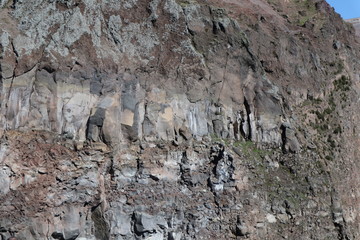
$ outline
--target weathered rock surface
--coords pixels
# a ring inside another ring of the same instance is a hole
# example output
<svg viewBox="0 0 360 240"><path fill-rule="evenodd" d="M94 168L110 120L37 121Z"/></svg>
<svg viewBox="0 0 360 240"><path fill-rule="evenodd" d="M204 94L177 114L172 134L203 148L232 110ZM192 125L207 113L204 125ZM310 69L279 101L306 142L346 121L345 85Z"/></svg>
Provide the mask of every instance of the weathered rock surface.
<svg viewBox="0 0 360 240"><path fill-rule="evenodd" d="M324 0L293 1L281 0L195 1L171 0L123 1L101 0L58 0L0 1L0 138L0 233L2 240L14 235L19 239L175 239L360 239L359 185L359 116L360 45L352 27L344 22Z"/></svg>
<svg viewBox="0 0 360 240"><path fill-rule="evenodd" d="M357 36L360 36L360 18L352 18L354 19L349 19L345 21L353 25L354 28Z"/></svg>

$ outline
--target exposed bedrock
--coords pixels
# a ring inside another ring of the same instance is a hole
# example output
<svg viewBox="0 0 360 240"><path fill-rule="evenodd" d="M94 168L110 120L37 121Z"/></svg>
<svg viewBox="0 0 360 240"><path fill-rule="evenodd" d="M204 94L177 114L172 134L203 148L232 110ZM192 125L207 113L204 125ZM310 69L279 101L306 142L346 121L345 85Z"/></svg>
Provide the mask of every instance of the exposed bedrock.
<svg viewBox="0 0 360 240"><path fill-rule="evenodd" d="M359 139L359 42L352 27L344 22L324 0L294 1L279 0L197 1L169 0L123 1L101 0L56 0L0 1L0 220L0 238L80 240L91 239L146 239L150 240L219 239L360 239L359 218Z"/></svg>

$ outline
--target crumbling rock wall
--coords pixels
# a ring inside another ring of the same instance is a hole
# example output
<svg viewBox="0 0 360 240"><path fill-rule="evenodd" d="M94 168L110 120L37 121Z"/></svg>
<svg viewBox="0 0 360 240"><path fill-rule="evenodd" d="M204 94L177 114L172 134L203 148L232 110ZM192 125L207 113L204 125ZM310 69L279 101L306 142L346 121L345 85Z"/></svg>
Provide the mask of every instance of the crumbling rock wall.
<svg viewBox="0 0 360 240"><path fill-rule="evenodd" d="M355 239L359 237L358 187L360 183L356 158L359 144L357 123L359 119L356 103L359 95L359 44L351 27L343 22L323 0L300 1L266 0L236 1L129 0L123 1L63 0L33 1L0 1L0 62L1 102L0 193L1 203L0 234L4 240L13 235L21 239L278 239Z"/></svg>
<svg viewBox="0 0 360 240"><path fill-rule="evenodd" d="M136 9L143 9L145 18L139 22L139 16L128 13L134 6L121 2L111 5L92 2L60 2L42 3L34 0L34 3L15 3L7 18L20 22L17 27L3 30L2 93L4 129L42 129L68 135L71 139L82 142L89 139L115 145L126 138L135 139L152 138L172 141L181 127L200 137L213 133L226 138L241 133L248 139L258 142L281 144L281 137L279 133L280 117L284 114L279 89L268 80L251 49L246 35L236 21L227 16L225 10L196 4L183 8L175 1L136 3ZM231 95L228 89L232 84L236 84Z"/></svg>

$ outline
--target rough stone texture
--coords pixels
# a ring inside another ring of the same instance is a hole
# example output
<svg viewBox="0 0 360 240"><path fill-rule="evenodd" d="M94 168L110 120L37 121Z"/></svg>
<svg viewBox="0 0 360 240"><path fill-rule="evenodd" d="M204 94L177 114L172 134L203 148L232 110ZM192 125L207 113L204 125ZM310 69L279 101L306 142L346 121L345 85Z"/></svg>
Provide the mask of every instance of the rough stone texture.
<svg viewBox="0 0 360 240"><path fill-rule="evenodd" d="M200 0L196 1L170 0L122 1L94 0L0 1L0 202L0 233L2 240L14 235L19 239L175 239L360 239L359 185L359 108L358 103L360 91L359 42L352 27L344 22L324 0L291 1L283 0Z"/></svg>
<svg viewBox="0 0 360 240"><path fill-rule="evenodd" d="M360 34L360 18L355 18L351 19L348 19L344 21L351 23L354 27L356 34L359 38Z"/></svg>

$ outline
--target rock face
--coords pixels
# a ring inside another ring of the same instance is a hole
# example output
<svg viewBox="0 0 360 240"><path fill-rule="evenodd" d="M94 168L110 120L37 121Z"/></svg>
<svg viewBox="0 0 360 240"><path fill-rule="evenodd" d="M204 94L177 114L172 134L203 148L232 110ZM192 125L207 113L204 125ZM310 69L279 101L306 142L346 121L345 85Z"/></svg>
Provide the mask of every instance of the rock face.
<svg viewBox="0 0 360 240"><path fill-rule="evenodd" d="M359 114L360 46L352 27L344 22L324 0L291 1L283 0L197 0L122 0L50 0L12 1L0 0L0 131L0 233L2 240L14 235L19 239L164 239L171 240L194 239L360 239L359 185Z"/></svg>
<svg viewBox="0 0 360 240"><path fill-rule="evenodd" d="M359 38L360 34L360 18L356 18L352 19L349 19L345 21L351 23L354 27L356 34Z"/></svg>

